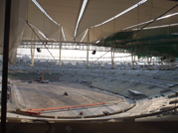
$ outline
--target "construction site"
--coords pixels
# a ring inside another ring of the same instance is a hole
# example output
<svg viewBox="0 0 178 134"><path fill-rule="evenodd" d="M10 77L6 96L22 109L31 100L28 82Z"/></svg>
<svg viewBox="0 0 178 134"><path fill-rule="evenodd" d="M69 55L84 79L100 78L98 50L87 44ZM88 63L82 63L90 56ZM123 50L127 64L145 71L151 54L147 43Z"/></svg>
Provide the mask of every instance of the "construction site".
<svg viewBox="0 0 178 134"><path fill-rule="evenodd" d="M0 22L0 54L0 69L2 73L0 73L1 87L1 132L63 132L103 132L134 132L138 133L151 132L177 132L178 116L177 108L178 96L178 6L178 0L102 0L33 0L2 0L0 3L1 9L0 16L4 22ZM12 5L8 8L8 1Z"/></svg>

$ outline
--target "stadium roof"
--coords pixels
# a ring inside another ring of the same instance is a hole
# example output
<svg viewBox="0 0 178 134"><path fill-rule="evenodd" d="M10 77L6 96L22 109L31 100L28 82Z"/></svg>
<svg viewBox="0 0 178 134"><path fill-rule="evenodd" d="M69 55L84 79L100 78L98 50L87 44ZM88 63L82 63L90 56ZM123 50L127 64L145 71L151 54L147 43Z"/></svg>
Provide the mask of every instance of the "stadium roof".
<svg viewBox="0 0 178 134"><path fill-rule="evenodd" d="M87 41L87 32L90 31L89 42L95 42L111 34L124 29L128 27L132 26L152 20L160 16L170 9L178 4L176 1L162 0L36 0L29 0L28 11L27 16L28 14L28 22L36 27L44 33L48 37L54 38L56 40L60 40L53 34L59 31L61 25L62 29L63 35L63 40L72 41L75 39L75 41ZM170 11L163 16L174 14L172 17L168 16L165 18L156 22L151 25L163 25L167 24L176 23L178 19L177 15L178 7L176 7ZM45 14L41 12L45 10ZM166 18L170 17L171 19Z"/></svg>
<svg viewBox="0 0 178 134"><path fill-rule="evenodd" d="M178 2L173 0L13 0L11 8L11 16L10 57L12 63L16 54L16 50L19 45L21 40L32 40L38 39L33 33L31 29L28 25L25 25L25 21L36 31L41 40L65 41L90 42L98 42L99 40L119 31L137 28L140 28L152 22L149 26L150 27L162 25L170 25L178 23ZM0 11L1 9L0 16L2 21L0 23L0 45L2 46L3 43L3 35L5 4L5 0L0 0ZM2 48L0 46L0 52L2 55Z"/></svg>

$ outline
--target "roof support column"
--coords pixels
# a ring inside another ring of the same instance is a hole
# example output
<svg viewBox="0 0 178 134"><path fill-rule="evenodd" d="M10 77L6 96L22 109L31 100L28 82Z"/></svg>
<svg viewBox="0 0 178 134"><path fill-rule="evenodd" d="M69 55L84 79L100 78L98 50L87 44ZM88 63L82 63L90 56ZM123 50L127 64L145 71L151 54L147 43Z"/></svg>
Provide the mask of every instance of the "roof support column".
<svg viewBox="0 0 178 134"><path fill-rule="evenodd" d="M89 37L90 39L89 33L90 35L90 28L88 31L87 43L87 47L86 45L87 49L87 57L86 61L87 59L86 66L88 70L89 67L89 46L90 48L89 39L90 41Z"/></svg>
<svg viewBox="0 0 178 134"><path fill-rule="evenodd" d="M135 48L135 52L134 55L132 51L131 59L132 65L132 69L134 69L135 57L136 53L136 49Z"/></svg>
<svg viewBox="0 0 178 134"><path fill-rule="evenodd" d="M160 69L161 71L163 64L163 60L164 56L163 56L159 59L161 59L160 64L159 70Z"/></svg>
<svg viewBox="0 0 178 134"><path fill-rule="evenodd" d="M35 49L31 48L31 65L29 66L34 66L34 61Z"/></svg>
<svg viewBox="0 0 178 134"><path fill-rule="evenodd" d="M170 60L170 57L167 57L167 61L166 62L167 66L167 70L171 69L169 67Z"/></svg>
<svg viewBox="0 0 178 134"><path fill-rule="evenodd" d="M114 69L114 62L115 50L115 43L113 48L112 46L111 49L111 69Z"/></svg>
<svg viewBox="0 0 178 134"><path fill-rule="evenodd" d="M134 59L135 59L133 54L132 53L131 57L132 69L134 69Z"/></svg>
<svg viewBox="0 0 178 134"><path fill-rule="evenodd" d="M34 66L34 62L35 48L35 42L32 42L31 40L31 65L29 66ZM35 39L35 35L33 33L32 31L32 39L34 35L34 41Z"/></svg>
<svg viewBox="0 0 178 134"><path fill-rule="evenodd" d="M61 54L62 44L61 40L62 42L62 33L60 29L60 36L59 49L59 66L61 69Z"/></svg>
<svg viewBox="0 0 178 134"><path fill-rule="evenodd" d="M148 70L150 70L151 63L152 59L152 53L150 58L147 54L147 60L148 66Z"/></svg>

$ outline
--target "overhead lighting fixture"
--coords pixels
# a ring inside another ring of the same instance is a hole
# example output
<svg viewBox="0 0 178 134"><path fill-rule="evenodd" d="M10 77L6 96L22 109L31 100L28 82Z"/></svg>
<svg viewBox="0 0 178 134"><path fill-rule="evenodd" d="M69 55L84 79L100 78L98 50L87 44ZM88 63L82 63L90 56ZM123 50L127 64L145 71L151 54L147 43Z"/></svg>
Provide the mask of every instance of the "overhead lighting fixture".
<svg viewBox="0 0 178 134"><path fill-rule="evenodd" d="M80 22L86 7L88 0L83 0L83 3L80 11L76 25L74 33L74 38L76 38L77 32L79 25Z"/></svg>
<svg viewBox="0 0 178 134"><path fill-rule="evenodd" d="M66 39L64 31L62 26L52 19L42 7L36 0L32 0L32 1L44 14L53 22L60 27L61 27L61 29L63 36L63 37L66 42Z"/></svg>
<svg viewBox="0 0 178 134"><path fill-rule="evenodd" d="M113 17L101 23L94 26L92 26L92 28L97 27L113 20L114 20L114 19L119 17L126 13L139 6L147 1L148 0L141 0L141 1L127 9Z"/></svg>
<svg viewBox="0 0 178 134"><path fill-rule="evenodd" d="M39 52L40 54L41 50L40 48L39 48L37 48L37 52Z"/></svg>
<svg viewBox="0 0 178 134"><path fill-rule="evenodd" d="M96 54L96 50L93 50L92 54L95 55Z"/></svg>

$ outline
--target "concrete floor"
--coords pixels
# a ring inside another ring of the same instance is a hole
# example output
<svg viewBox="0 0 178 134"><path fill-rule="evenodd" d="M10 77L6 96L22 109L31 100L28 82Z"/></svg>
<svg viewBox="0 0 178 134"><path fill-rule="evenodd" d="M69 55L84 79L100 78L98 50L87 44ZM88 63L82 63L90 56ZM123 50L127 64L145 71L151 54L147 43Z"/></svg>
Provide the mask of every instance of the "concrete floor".
<svg viewBox="0 0 178 134"><path fill-rule="evenodd" d="M148 96L154 95L158 95L162 90L170 88L176 90L178 90L178 82L159 79L153 79L148 77L138 76L128 75L130 74L124 75L119 73L119 71L111 70L107 71L95 70L88 70L83 72L78 70L62 70L59 73L50 75L51 74L46 73L44 78L52 82L54 81L56 82L61 81L76 82L85 81L90 82L92 83L87 86L92 86L100 89L110 91L110 92L122 94L128 96L133 96L127 91L130 89L139 91L144 93ZM17 80L17 79L22 81L26 80L30 80L39 79L38 76L41 76L41 74L33 73L26 74L22 73L18 73L15 75L9 74L9 78L12 80ZM176 87L172 87L169 85L172 85ZM133 69L132 73L136 71L134 70Z"/></svg>
<svg viewBox="0 0 178 134"><path fill-rule="evenodd" d="M125 112L117 113L112 115L106 116L97 117L85 118L74 119L68 118L67 119L63 118L48 119L46 120L61 121L80 121L84 122L89 121L109 121L111 120L115 122L120 121L122 121L123 118L132 117L134 118L136 116L150 114L157 112L160 112L160 109L167 106L170 106L169 101L172 99L167 98L167 95L174 93L172 92L167 92L169 93L165 93L165 97L159 97L157 98L153 96L153 97L151 100L147 99L141 99L136 101L136 105L129 110ZM58 117L71 117L71 115L74 116L79 116L78 114L79 112L83 112L84 114L84 116L89 115L94 115L101 114L101 111L102 113L104 107L89 107L91 108L77 109L70 110L52 111L42 112L42 115L52 115ZM130 101L132 100L125 99L125 102L120 102L116 104L109 105L108 109L106 110L123 110L129 107L128 102L130 103L130 106L134 104ZM10 118L9 119L16 117L14 118L25 119L43 119L45 118L29 116L14 114L16 113L9 113L6 115ZM139 118L142 119L145 121L150 119L153 121L161 120L161 117L165 118L164 114L163 116L153 116L146 118ZM138 120L136 117L135 121L140 121L138 117ZM173 118L169 120L171 121L172 120L177 120ZM174 116L176 115L171 115Z"/></svg>
<svg viewBox="0 0 178 134"><path fill-rule="evenodd" d="M68 116L78 116L80 112L83 112L83 116L95 115L99 115L103 114L103 111L107 111L110 113L118 112L119 111L124 110L130 106L134 104L133 101L127 101L123 99L123 97L104 91L99 90L95 88L90 88L87 86L78 83L70 82L55 82L46 84L42 83L15 83L13 84L13 88L19 108L24 110L30 108L48 108L57 107L72 106L86 104L100 103L104 102L106 104L104 105L99 105L90 107L74 108L69 110L67 109L43 112L43 115L48 115L63 116L67 117ZM63 95L66 91L68 94L68 96Z"/></svg>
<svg viewBox="0 0 178 134"><path fill-rule="evenodd" d="M103 111L106 111L110 113L117 113L113 115L100 118L101 117L95 118L91 118L91 120L99 119L121 118L125 117L136 116L146 114L150 114L155 112L159 112L161 108L165 106L169 106L169 101L172 99L167 98L167 95L174 93L172 91L163 94L166 96L149 96L153 99L144 98L144 99L137 100L136 105L132 107L136 103L132 99L124 99L120 96L106 91L88 87L88 86L73 82L68 82L54 82L46 84L40 83L27 83L23 82L19 83L14 83L13 86L14 95L16 96L16 104L20 107L18 108L26 110L29 108L49 108L54 107L71 106L84 104L88 104L105 102L107 104L97 106L85 107L68 109L45 111L41 112L41 115L46 115L50 116L51 115L57 117L80 117L79 113L83 111L83 116L88 116L99 115L103 114ZM132 108L128 111L117 114L118 111L123 111L131 106ZM65 96L63 92L67 92L70 96ZM11 117L16 115L10 114Z"/></svg>
<svg viewBox="0 0 178 134"><path fill-rule="evenodd" d="M110 113L118 112L133 106L135 102L131 99L121 99L125 96L131 97L135 97L127 91L130 89L136 90L146 94L148 96L143 99L136 100L136 104L133 108L128 111L113 115L100 118L101 117L89 119L92 120L109 119L113 118L115 119L125 117L133 116L137 116L143 114L148 114L160 111L160 108L164 106L169 106L168 102L171 101L166 97L160 97L160 92L166 89L170 89L176 91L178 90L177 81L172 79L176 75L178 71L176 70L172 71L142 70L129 70L93 69L69 69L62 68L58 72L51 75L49 73L45 73L45 78L51 82L49 84L33 83L28 83L28 82L38 78L42 74L32 73L25 74L23 73L16 73L16 75L10 74L9 77L14 86L14 94L16 98L17 105L22 109L33 108L40 108L57 107L87 104L105 102L106 105L90 107L79 108L49 111L43 112L40 114L45 115L52 115L58 117L69 117L73 116L78 117L80 112L83 112L83 116L99 115L103 114L103 111L107 111ZM10 113L8 117L15 117L18 115ZM69 96L63 96L64 92L68 92ZM158 73L160 78L153 78ZM170 75L171 79L167 76ZM166 77L162 77L163 74ZM26 118L26 116L20 116ZM151 97L152 99L147 99ZM117 95L120 94L121 96Z"/></svg>

